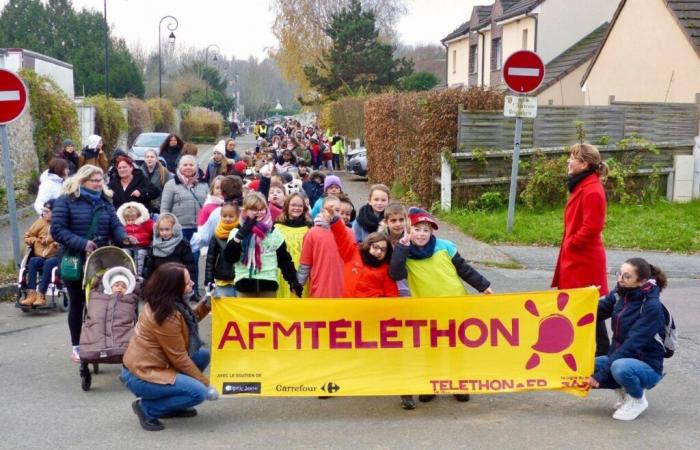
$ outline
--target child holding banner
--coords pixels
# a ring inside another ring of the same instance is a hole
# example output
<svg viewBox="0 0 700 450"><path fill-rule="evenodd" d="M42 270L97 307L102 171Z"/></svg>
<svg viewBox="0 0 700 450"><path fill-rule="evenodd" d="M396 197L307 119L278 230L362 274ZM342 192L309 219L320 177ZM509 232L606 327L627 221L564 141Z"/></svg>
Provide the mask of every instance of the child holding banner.
<svg viewBox="0 0 700 450"><path fill-rule="evenodd" d="M214 234L209 242L205 270L205 285L215 284L214 297L235 297L236 293L234 285L234 269L232 264L226 261L223 255L231 233L239 224L240 211L236 202L224 202L221 207L220 214L220 220L216 227Z"/></svg>
<svg viewBox="0 0 700 450"><path fill-rule="evenodd" d="M309 208L303 195L297 192L291 194L285 201L281 213L274 227L279 230L283 237L288 250L296 267L298 268L301 255L302 244L304 237L313 224L309 214ZM281 271L278 272L278 281L280 286L277 292L277 298L290 298L292 292L282 283L283 277Z"/></svg>
<svg viewBox="0 0 700 450"><path fill-rule="evenodd" d="M303 291L303 285L297 282L297 274L291 256L288 251L283 237L279 230L275 229L265 198L261 193L251 192L246 195L243 201L241 221L240 226L233 231L224 251L224 257L229 263L233 263L235 272L234 284L239 297L275 298L279 285L277 279L277 269L281 269L284 279L289 283L291 290L300 298Z"/></svg>
<svg viewBox="0 0 700 450"><path fill-rule="evenodd" d="M595 371L589 381L592 388L616 389L620 397L615 407L614 419L628 421L635 420L648 406L644 391L652 388L663 378L663 362L667 352L664 343L666 336L666 321L664 308L660 300L660 293L667 285L666 274L642 258L631 258L622 264L617 275L617 286L607 296L600 299L598 306L598 321L612 318L613 339L608 355L595 357Z"/></svg>
<svg viewBox="0 0 700 450"><path fill-rule="evenodd" d="M428 212L420 208L412 207L409 212L410 227L394 248L388 275L395 281L407 279L411 294L416 297L459 296L467 295L467 291L462 283L462 279L483 294L492 294L490 282L466 262L457 251L455 244L450 241L435 238L433 232L439 228L437 222ZM433 400L436 395L419 395L419 401L426 402ZM469 401L469 394L455 394L457 401Z"/></svg>

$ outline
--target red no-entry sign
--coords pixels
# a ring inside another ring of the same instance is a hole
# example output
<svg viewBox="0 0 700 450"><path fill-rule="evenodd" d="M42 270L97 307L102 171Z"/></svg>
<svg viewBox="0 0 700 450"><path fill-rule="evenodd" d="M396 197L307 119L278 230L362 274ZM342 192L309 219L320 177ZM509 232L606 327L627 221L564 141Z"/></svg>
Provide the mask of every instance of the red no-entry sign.
<svg viewBox="0 0 700 450"><path fill-rule="evenodd" d="M14 73L4 69L0 69L0 126L15 121L24 111L27 104L27 90L22 80Z"/></svg>
<svg viewBox="0 0 700 450"><path fill-rule="evenodd" d="M509 88L515 92L524 94L536 90L542 82L545 72L543 63L540 57L534 52L525 50L521 50L510 55L505 62L503 66L502 73L504 81Z"/></svg>

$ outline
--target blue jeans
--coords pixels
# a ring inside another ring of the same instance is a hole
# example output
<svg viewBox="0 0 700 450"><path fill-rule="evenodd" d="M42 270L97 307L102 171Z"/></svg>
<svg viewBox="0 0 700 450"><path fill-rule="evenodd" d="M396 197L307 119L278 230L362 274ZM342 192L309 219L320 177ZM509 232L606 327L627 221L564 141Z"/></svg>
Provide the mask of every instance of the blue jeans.
<svg viewBox="0 0 700 450"><path fill-rule="evenodd" d="M645 389L651 389L659 382L662 377L653 368L643 361L633 358L622 358L614 361L611 366L611 373L616 383L623 388L631 396L635 398L641 398ZM609 356L600 356L595 358L595 365L597 370L600 367L608 364ZM600 386L604 388L617 388L617 386Z"/></svg>
<svg viewBox="0 0 700 450"><path fill-rule="evenodd" d="M58 265L59 259L56 257L47 258L37 257L31 257L28 264L28 279L27 283L30 290L36 290L44 295L51 281L52 269ZM41 281L37 290L37 275L40 270L42 271Z"/></svg>
<svg viewBox="0 0 700 450"><path fill-rule="evenodd" d="M199 298L199 286L198 282L199 276L199 265L200 251L198 250L195 252L193 252L193 256L195 263L194 279L192 280L194 283L193 290ZM197 230L197 228L186 228L182 230L183 238L189 242L193 235ZM203 245L209 245L207 243Z"/></svg>
<svg viewBox="0 0 700 450"><path fill-rule="evenodd" d="M207 387L199 381L185 374L177 373L174 384L160 384L148 382L140 379L124 367L119 378L133 394L141 398L141 407L147 417L151 419L158 418L170 412L182 410L202 403L207 397ZM210 359L210 352L205 348L201 348L190 357L196 366L202 371L208 366Z"/></svg>

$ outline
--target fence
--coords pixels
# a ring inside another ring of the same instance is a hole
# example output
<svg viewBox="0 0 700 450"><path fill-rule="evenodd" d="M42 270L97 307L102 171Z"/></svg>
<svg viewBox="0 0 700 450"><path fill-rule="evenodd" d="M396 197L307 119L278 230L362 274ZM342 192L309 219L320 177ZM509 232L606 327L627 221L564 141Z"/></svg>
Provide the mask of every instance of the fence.
<svg viewBox="0 0 700 450"><path fill-rule="evenodd" d="M652 143L659 151L658 155L647 151L641 156L636 174L642 176L659 175L664 179L674 172L673 165L676 156L692 154L694 137L698 135L699 103L681 104L615 102L607 106L542 106L538 108L538 117L533 120L524 119L521 141L521 161L526 162L535 151L551 155L565 155L569 146L580 138L581 133L585 134L584 141L596 144L600 150L604 159L612 157L623 161L625 153L638 151ZM460 109L458 121L458 148L448 156L442 154L441 175L435 182L441 184L441 201L443 209L450 209L452 197L452 185L465 187L490 186L500 187L509 183L513 149L514 119L503 116L501 112L467 111ZM518 180L525 180L527 176L521 175ZM641 146L638 141L646 141Z"/></svg>

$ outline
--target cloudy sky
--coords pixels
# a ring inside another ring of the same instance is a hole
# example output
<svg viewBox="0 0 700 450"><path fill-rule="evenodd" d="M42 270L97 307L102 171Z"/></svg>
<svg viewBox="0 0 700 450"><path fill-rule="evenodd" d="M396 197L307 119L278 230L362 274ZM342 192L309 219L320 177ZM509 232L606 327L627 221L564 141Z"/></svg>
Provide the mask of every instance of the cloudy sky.
<svg viewBox="0 0 700 450"><path fill-rule="evenodd" d="M173 15L179 20L179 27L175 31L178 45L193 46L203 48L211 44L217 44L226 56L234 56L239 59L246 58L250 55L260 58L266 56L266 48L276 47L276 40L270 31L274 18L267 0L107 0L107 17L114 34L125 39L130 46L139 42L144 49L148 50L156 47L158 40L158 22L164 15ZM407 44L428 43L439 44L439 40L468 19L473 5L493 3L488 0L407 0L409 11L399 24L398 31L402 41ZM73 0L74 5L77 9L84 7L103 11L103 0ZM164 21L162 34L167 35L166 26ZM0 6L4 6L8 0L0 0Z"/></svg>

